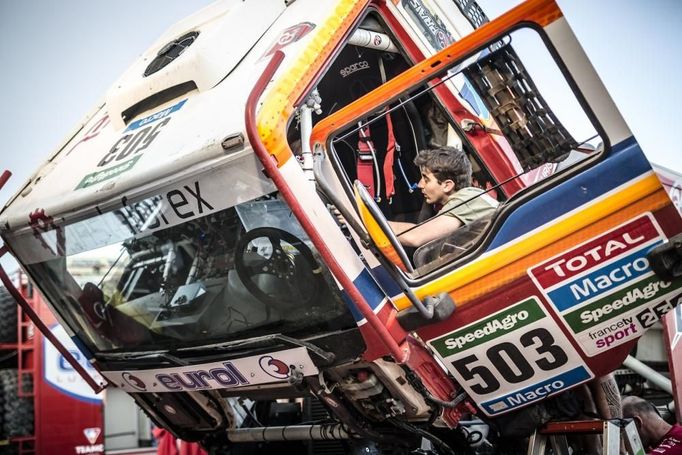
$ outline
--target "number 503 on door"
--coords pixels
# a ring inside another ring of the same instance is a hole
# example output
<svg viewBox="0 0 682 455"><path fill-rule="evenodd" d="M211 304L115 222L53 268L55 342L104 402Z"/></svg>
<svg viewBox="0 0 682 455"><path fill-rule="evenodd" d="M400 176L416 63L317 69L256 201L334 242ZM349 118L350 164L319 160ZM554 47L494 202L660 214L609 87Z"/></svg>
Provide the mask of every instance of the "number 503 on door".
<svg viewBox="0 0 682 455"><path fill-rule="evenodd" d="M576 351L560 329L535 297L532 297L441 337L427 342L441 358L447 367L468 393L488 415L498 415L526 405L562 391L593 377Z"/></svg>

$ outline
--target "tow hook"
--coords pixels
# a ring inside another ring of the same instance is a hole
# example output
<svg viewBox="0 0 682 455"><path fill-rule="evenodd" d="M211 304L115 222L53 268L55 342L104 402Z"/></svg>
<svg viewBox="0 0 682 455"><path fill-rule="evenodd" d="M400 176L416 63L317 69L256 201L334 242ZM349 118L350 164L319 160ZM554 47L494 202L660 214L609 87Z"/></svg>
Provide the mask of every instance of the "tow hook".
<svg viewBox="0 0 682 455"><path fill-rule="evenodd" d="M677 234L669 239L666 243L660 245L653 249L647 254L647 258L652 269L660 278L666 281L672 281L677 278L682 277L682 234Z"/></svg>
<svg viewBox="0 0 682 455"><path fill-rule="evenodd" d="M292 365L291 368L290 374L288 380L289 384L293 385L294 386L298 386L303 383L304 376L301 370Z"/></svg>

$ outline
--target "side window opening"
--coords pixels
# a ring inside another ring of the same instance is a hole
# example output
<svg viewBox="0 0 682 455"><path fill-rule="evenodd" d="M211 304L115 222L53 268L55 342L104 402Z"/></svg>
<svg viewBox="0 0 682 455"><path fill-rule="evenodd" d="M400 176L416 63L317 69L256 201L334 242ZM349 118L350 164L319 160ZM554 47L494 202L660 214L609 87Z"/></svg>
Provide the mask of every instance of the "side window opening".
<svg viewBox="0 0 682 455"><path fill-rule="evenodd" d="M448 209L460 215L469 206L479 207L479 198L486 197L491 209L479 218L473 219L465 215L466 222L454 232L445 234L440 238L413 245L401 242L417 273L422 275L452 260L471 248L485 231L493 219L492 211L505 196L495 190L496 183L470 144L453 123L436 98L426 93L409 102L410 114L400 118L395 112L400 113L402 105L390 113L399 120L390 119L394 125L418 125L417 134L403 128L402 135L396 134L394 139L401 149L401 155L394 157L393 175L386 173L385 141L375 146L379 152L377 160L382 164L381 185L385 184L387 177L394 179L395 193L391 199L373 193L375 203L389 223L399 242L401 236L444 215L442 204L428 202L422 190L421 170L415 163L416 155L422 150L458 149L462 151L470 169L470 179L458 189L464 192L452 191L450 195L461 200ZM338 160L344 162L343 168L350 182L358 180L367 188L368 184L360 178L356 169L357 163L351 160L358 155L350 153L349 139L354 140L362 133L359 124L339 134L338 139L333 140L330 152L335 154ZM372 128L384 133L381 128L386 124L385 115L384 110L376 116L383 119L371 123ZM371 122L375 117L364 119L360 125ZM402 223L415 226L405 228ZM446 261L436 261L444 256Z"/></svg>
<svg viewBox="0 0 682 455"><path fill-rule="evenodd" d="M426 204L419 188L420 170L413 162L419 150L446 145L464 147L473 171L473 184L482 188L494 186L495 182L468 142L464 140L439 100L430 94L412 97L425 88L421 87L412 92L405 94L378 113L359 121L348 130L351 134L339 133L330 151L342 169L348 182L361 181L388 220L413 223L425 222L435 214L434 208ZM408 69L410 65L393 40L385 49L349 44L357 41L353 36L335 58L316 87L321 103L321 114L313 117L313 124L353 102ZM373 43L389 38L379 19L371 12L359 26L359 31L375 33ZM300 139L301 131L299 119L294 119L289 125L288 140L295 154L301 150ZM407 250L410 258L414 252L413 248Z"/></svg>
<svg viewBox="0 0 682 455"><path fill-rule="evenodd" d="M388 234L408 258L416 271L413 277L422 276L453 262L475 248L490 229L501 207L513 203L515 195L599 153L603 147L601 138L540 36L533 29L521 29L512 32L426 83L396 97L394 101L348 125L332 137L328 153L332 154L344 174L342 180L352 183L358 180L370 195L380 214L393 229ZM484 200L496 210L485 210L485 216L468 218L450 231L441 229L439 237L412 246L400 239L407 231L434 224L436 218L443 218L442 205L427 204L419 186L421 170L414 162L419 151L440 146L455 147L463 151L471 167L470 193L460 205L481 206L480 201ZM314 122L330 115L408 69L410 65L397 49L389 51L348 44L341 51L317 86L322 102L322 114ZM371 15L359 26L387 36L379 21ZM409 223L417 226L400 231L395 223ZM298 137L296 121L291 123L290 136Z"/></svg>
<svg viewBox="0 0 682 455"><path fill-rule="evenodd" d="M402 105L372 124L336 143L336 158L350 183L359 178L370 187L370 191L386 216L407 220L417 220L422 207L422 199L417 187L420 172L413 164L414 154L434 141L432 130L426 124L429 106L433 104L421 99ZM408 69L410 65L396 44L396 40L391 39L377 14L372 12L363 20L358 29L339 53L316 86L321 102L321 114L313 116L313 124L337 111ZM301 149L299 119L294 119L290 124L288 132L289 143L295 154ZM370 33L366 40L372 45L351 44L362 40L356 39Z"/></svg>

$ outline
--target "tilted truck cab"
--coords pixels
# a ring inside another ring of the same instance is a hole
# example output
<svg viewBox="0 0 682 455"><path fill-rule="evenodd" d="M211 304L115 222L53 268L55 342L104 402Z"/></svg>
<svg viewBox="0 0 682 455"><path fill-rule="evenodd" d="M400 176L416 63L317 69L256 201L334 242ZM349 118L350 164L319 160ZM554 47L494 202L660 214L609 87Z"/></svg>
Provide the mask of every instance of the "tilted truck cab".
<svg viewBox="0 0 682 455"><path fill-rule="evenodd" d="M158 425L215 451L244 441L339 439L362 439L409 452L423 436L444 454L450 447L472 450L459 421L475 414L494 425L499 416L513 414L617 369L642 333L676 305L682 283L678 254L667 239L680 235L682 220L553 1L530 0L490 23L474 3L416 0L217 2L169 29L109 90L104 100L7 205L0 216L3 241L46 297L60 321L110 386L125 389ZM403 247L387 221L424 222L435 215L418 189L417 151L441 146L463 148L473 168L472 184L497 203L494 213L413 250ZM281 428L259 404L302 397L319 399L329 416L323 421Z"/></svg>

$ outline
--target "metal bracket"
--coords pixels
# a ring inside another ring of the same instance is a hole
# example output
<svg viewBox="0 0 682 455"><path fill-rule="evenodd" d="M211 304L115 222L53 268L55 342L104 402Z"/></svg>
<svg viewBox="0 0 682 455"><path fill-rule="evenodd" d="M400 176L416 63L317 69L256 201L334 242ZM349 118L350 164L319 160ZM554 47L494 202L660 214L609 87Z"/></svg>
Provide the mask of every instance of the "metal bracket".
<svg viewBox="0 0 682 455"><path fill-rule="evenodd" d="M678 234L670 238L666 243L656 247L646 255L651 267L660 278L666 281L671 281L682 276L682 234Z"/></svg>

